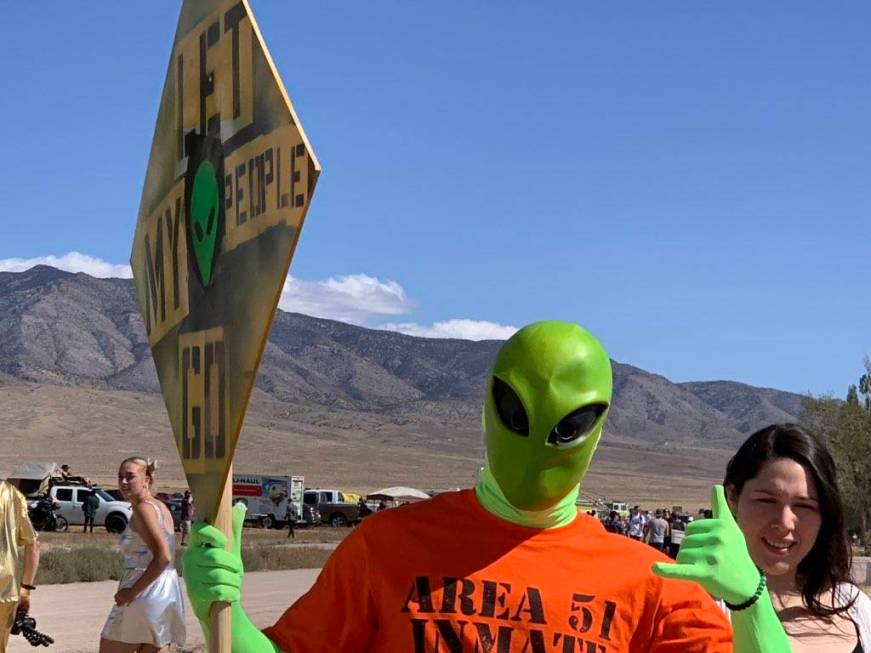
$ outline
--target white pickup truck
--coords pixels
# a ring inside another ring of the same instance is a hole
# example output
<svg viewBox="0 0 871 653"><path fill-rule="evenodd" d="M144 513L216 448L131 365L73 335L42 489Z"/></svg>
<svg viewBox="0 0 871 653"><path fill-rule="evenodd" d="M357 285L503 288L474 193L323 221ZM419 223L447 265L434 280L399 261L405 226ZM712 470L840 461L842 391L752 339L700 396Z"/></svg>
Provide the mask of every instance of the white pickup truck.
<svg viewBox="0 0 871 653"><path fill-rule="evenodd" d="M130 503L125 501L118 501L101 489L95 489L100 502L94 522L96 526L104 526L108 532L119 533L124 531L132 516L132 508ZM49 495L56 500L59 507L59 514L65 518L70 525L84 525L84 513L82 507L83 500L91 490L87 486L58 484L52 486L49 490ZM27 501L35 503L35 499L31 498Z"/></svg>

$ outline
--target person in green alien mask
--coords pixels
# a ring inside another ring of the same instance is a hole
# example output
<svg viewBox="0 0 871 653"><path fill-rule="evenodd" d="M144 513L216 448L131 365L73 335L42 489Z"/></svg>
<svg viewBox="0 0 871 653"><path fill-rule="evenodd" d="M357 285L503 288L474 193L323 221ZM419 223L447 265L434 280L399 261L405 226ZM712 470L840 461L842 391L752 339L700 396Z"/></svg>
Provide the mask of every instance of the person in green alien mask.
<svg viewBox="0 0 871 653"><path fill-rule="evenodd" d="M190 546L183 560L185 581L194 611L206 629L210 605L217 600L233 604L233 653L320 653L324 651L348 653L473 653L611 653L632 652L675 653L732 651L732 635L728 620L698 583L660 578L651 571L652 564L669 560L646 545L606 532L597 519L579 514L574 502L599 440L611 401L612 383L610 359L598 340L575 324L553 321L533 323L517 332L498 352L486 385L483 418L487 456L477 488L441 494L430 500L368 516L335 550L312 588L284 613L276 624L260 632L240 607L241 565L239 546L244 507L234 507L235 551L223 551L227 540L215 527L195 524ZM762 646L741 650L778 651L787 649L766 648ZM765 638L748 638L753 647Z"/></svg>

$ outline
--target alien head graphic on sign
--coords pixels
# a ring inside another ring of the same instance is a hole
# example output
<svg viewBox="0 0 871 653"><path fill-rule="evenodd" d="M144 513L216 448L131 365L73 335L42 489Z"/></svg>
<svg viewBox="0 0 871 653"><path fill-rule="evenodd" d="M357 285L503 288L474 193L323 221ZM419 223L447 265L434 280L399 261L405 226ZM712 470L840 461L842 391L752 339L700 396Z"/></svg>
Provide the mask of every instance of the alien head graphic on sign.
<svg viewBox="0 0 871 653"><path fill-rule="evenodd" d="M222 146L219 140L211 137L201 137L191 134L186 140L188 147L188 165L185 180L185 191L188 240L198 276L204 288L209 285L213 276L223 230L223 164Z"/></svg>

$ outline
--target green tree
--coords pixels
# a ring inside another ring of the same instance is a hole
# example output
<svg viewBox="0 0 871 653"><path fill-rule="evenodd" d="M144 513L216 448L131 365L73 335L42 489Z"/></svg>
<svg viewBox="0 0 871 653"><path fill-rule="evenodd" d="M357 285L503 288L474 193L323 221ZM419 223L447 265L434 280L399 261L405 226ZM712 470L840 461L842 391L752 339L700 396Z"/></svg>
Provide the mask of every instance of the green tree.
<svg viewBox="0 0 871 653"><path fill-rule="evenodd" d="M871 554L871 544L868 540L868 532L871 525L871 407L871 388L867 379L871 376L870 369L862 378L858 387L850 385L845 402L831 397L806 397L803 401L802 422L825 441L836 463L839 483L844 501L848 529L856 530L866 549L866 554ZM858 401L860 392L864 397L864 402ZM869 361L865 359L866 370L869 366Z"/></svg>

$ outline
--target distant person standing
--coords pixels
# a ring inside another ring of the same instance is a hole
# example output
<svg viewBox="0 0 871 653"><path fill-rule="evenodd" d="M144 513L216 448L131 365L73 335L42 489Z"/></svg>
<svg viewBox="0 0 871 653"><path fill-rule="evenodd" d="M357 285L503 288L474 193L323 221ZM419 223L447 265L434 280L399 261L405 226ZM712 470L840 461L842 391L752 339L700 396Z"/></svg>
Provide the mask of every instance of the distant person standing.
<svg viewBox="0 0 871 653"><path fill-rule="evenodd" d="M603 521L603 525L608 532L618 534L624 534L622 522L616 510L611 510L608 518Z"/></svg>
<svg viewBox="0 0 871 653"><path fill-rule="evenodd" d="M682 518L679 516L675 515L671 525L671 538L667 553L672 559L676 559L685 535L686 525Z"/></svg>
<svg viewBox="0 0 871 653"><path fill-rule="evenodd" d="M658 509L654 512L654 517L647 525L648 544L659 551L665 551L665 540L669 530L669 525L662 515L662 510Z"/></svg>
<svg viewBox="0 0 871 653"><path fill-rule="evenodd" d="M180 546L186 545L186 538L190 531L192 522L194 518L194 507L190 490L186 490L181 503L180 526L180 534L181 532Z"/></svg>
<svg viewBox="0 0 871 653"><path fill-rule="evenodd" d="M89 527L91 533L93 533L94 523L97 511L99 510L100 501L95 489L92 489L85 497L82 503L82 507L84 514L84 523L83 532L88 532Z"/></svg>
<svg viewBox="0 0 871 653"><path fill-rule="evenodd" d="M26 500L18 490L5 481L0 481L0 653L5 653L10 630L17 611L30 612L30 591L35 589L34 582L39 560L39 547L36 533L29 520ZM23 565L19 557L19 547L23 547Z"/></svg>
<svg viewBox="0 0 871 653"><path fill-rule="evenodd" d="M663 509L662 515L664 520L668 523L668 528L665 537L663 551L667 553L670 549L673 517L671 512L667 509Z"/></svg>
<svg viewBox="0 0 871 653"><path fill-rule="evenodd" d="M638 506L635 506L631 509L630 514L628 528L628 536L632 539L639 541L641 541L643 536L645 523Z"/></svg>
<svg viewBox="0 0 871 653"><path fill-rule="evenodd" d="M295 522L297 518L297 512L295 504L292 500L288 500L286 515L286 519L288 526L288 536L286 537L295 539L295 534L294 530Z"/></svg>

